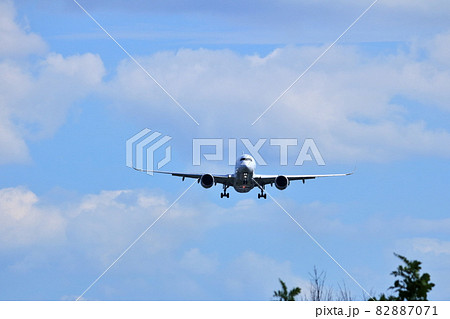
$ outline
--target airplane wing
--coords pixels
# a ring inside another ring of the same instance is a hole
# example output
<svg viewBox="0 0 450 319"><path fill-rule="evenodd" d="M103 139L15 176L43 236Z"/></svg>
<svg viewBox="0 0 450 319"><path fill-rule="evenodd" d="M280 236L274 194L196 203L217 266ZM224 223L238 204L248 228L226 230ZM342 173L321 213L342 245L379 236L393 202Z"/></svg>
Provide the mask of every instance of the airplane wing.
<svg viewBox="0 0 450 319"><path fill-rule="evenodd" d="M313 175L283 175L290 181L301 180L305 183L305 180L313 179L321 177L331 177L346 176L351 175L354 173L352 172L348 173L340 174L335 174ZM267 184L271 184L275 183L275 179L280 175L254 175L253 178L256 182L258 185L263 186Z"/></svg>
<svg viewBox="0 0 450 319"><path fill-rule="evenodd" d="M205 174L196 174L186 173L170 172L164 171L150 170L146 170L133 167L135 170L143 172L149 172L161 174L166 174L179 177L182 177L182 181L186 178L192 178L196 179L200 182L200 178ZM234 177L231 175L219 175L211 174L214 178L214 182L217 183L224 184L229 186L233 185L234 181Z"/></svg>

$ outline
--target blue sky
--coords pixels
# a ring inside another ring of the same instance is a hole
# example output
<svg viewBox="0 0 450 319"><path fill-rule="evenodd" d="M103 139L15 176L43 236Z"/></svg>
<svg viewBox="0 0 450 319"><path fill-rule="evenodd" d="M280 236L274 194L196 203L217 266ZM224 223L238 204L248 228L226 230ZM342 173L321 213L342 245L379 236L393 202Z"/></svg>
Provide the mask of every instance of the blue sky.
<svg viewBox="0 0 450 319"><path fill-rule="evenodd" d="M202 168L192 166L192 138L247 138L254 142L261 138L313 138L325 160L325 167L308 163L300 167L292 165L301 146L294 148L287 167L278 165L278 149L267 145L260 151L270 165L258 167L260 173L335 173L358 169L353 176L292 183L284 192L271 187L267 191L327 249L368 292L384 293L394 280L389 274L399 264L393 252L420 260L436 285L429 297L435 300L448 300L450 283L447 273L450 263L450 227L448 189L450 146L449 70L450 33L448 1L379 1L255 126L251 124L359 14L370 5L371 1L242 1L233 5L226 2L190 1L188 5L173 1L78 1L201 123L198 127L90 19L73 1L0 1L0 300L75 300L190 184L168 176L148 176L125 166L125 141L145 127L171 136L172 160L164 170L228 173L233 169L224 162L203 162ZM336 290L344 281L355 299L362 299L362 290L271 200L257 200L257 190L245 195L231 191L229 200L220 200L220 186L207 190L196 184L83 298L90 300L270 300L280 278L308 293L309 275L315 266L327 272L327 283ZM238 141L238 152L246 150Z"/></svg>

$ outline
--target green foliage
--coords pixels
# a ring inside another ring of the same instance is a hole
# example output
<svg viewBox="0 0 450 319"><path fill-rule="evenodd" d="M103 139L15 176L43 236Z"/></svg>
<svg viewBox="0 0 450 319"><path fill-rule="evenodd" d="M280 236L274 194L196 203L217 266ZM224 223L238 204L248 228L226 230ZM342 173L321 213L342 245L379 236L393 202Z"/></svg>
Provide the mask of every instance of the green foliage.
<svg viewBox="0 0 450 319"><path fill-rule="evenodd" d="M286 284L280 278L279 281L282 287L282 290L274 291L274 293L273 297L277 298L278 299L279 297L279 301L295 301L295 297L301 293L301 289L298 287L296 287L288 291Z"/></svg>
<svg viewBox="0 0 450 319"><path fill-rule="evenodd" d="M398 300L397 297L392 296L392 295L387 297L385 294L381 294L379 298L380 299L372 298L368 301L394 301Z"/></svg>
<svg viewBox="0 0 450 319"><path fill-rule="evenodd" d="M399 265L397 269L390 274L400 278L400 279L395 280L394 285L388 288L398 293L398 296L385 296L383 293L377 301L426 301L428 292L436 285L430 282L430 276L428 273L420 274L421 266L421 262L416 260L410 261L405 257L397 254L393 254L397 257L406 265Z"/></svg>

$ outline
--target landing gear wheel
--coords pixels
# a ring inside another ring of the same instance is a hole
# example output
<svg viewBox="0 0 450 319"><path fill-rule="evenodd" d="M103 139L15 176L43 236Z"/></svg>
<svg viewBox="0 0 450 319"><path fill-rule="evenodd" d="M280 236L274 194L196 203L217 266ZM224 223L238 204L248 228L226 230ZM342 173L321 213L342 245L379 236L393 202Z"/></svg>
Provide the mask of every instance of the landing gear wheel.
<svg viewBox="0 0 450 319"><path fill-rule="evenodd" d="M267 194L261 193L259 194L258 195L258 199L262 198L266 199L267 198Z"/></svg>
<svg viewBox="0 0 450 319"><path fill-rule="evenodd" d="M225 190L227 190L228 186L225 186L224 184L223 191L221 194L221 198L225 197L228 198L229 198L229 193Z"/></svg>

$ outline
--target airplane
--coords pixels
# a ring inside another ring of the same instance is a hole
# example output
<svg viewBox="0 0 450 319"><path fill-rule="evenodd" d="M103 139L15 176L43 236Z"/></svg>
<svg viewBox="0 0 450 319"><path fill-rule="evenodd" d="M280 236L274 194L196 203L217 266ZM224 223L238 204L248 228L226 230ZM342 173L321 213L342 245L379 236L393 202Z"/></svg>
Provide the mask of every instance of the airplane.
<svg viewBox="0 0 450 319"><path fill-rule="evenodd" d="M210 188L218 183L223 184L223 191L221 194L221 198L229 198L230 194L226 190L231 186L239 193L247 193L256 187L260 189L260 193L258 193L258 199L262 198L266 199L268 195L264 192L266 184L275 185L277 189L282 190L286 189L290 184L291 181L302 180L305 184L305 180L318 178L319 177L326 177L347 176L353 174L353 172L341 174L309 175L256 175L255 172L256 166L255 159L251 156L247 154L244 154L237 159L234 173L226 175L218 175L206 173L202 174L179 173L162 171L146 170L133 167L135 170L145 172L151 172L163 174L169 174L173 176L182 177L183 182L187 178L192 178L197 179L200 184L205 188Z"/></svg>

